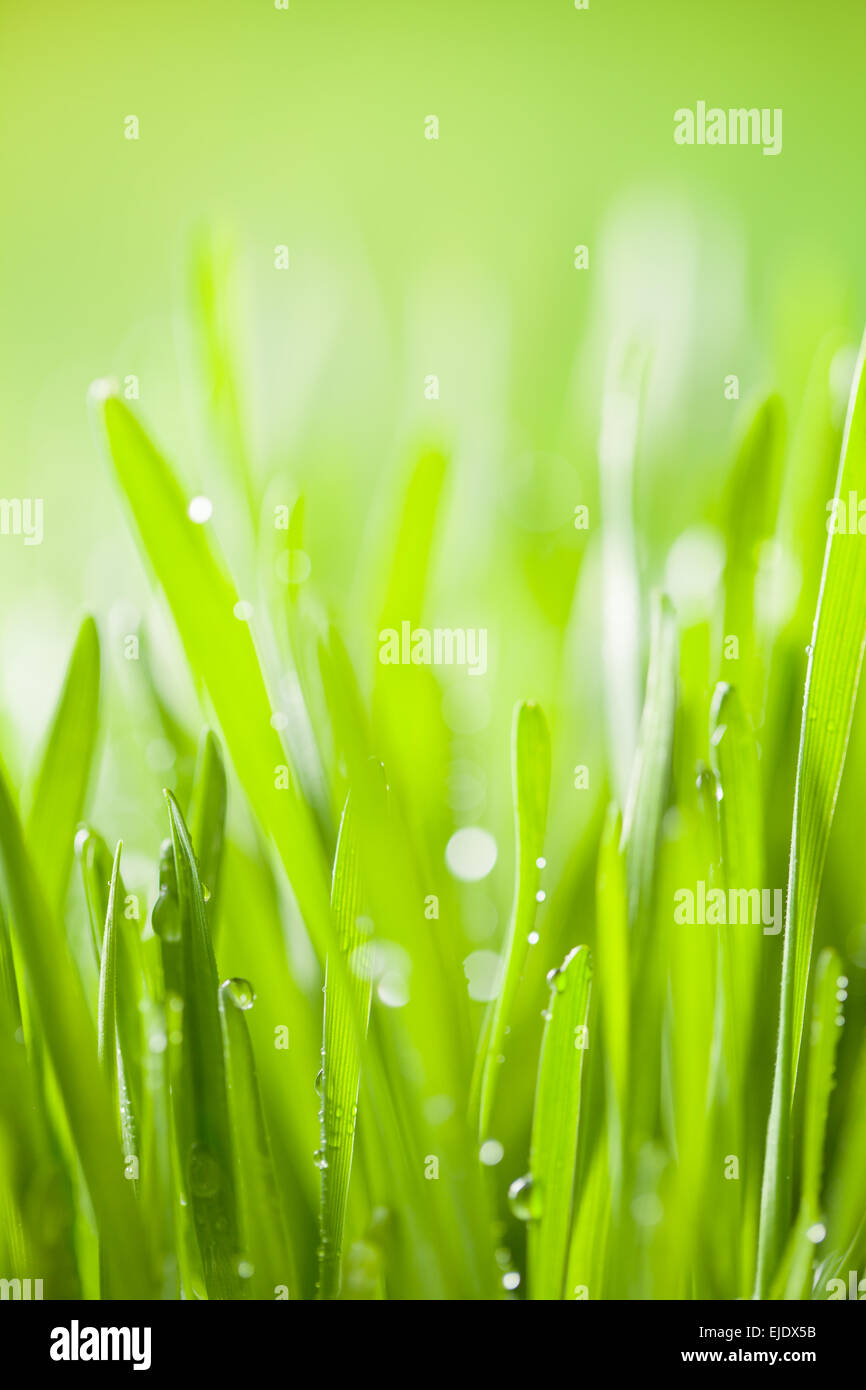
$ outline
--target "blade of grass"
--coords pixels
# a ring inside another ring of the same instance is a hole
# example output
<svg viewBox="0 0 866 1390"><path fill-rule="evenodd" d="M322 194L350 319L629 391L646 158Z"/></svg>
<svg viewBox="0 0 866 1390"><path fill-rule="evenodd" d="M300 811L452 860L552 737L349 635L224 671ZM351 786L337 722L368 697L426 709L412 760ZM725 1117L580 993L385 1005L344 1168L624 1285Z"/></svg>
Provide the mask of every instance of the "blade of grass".
<svg viewBox="0 0 866 1390"><path fill-rule="evenodd" d="M193 847L181 811L171 793L166 791L177 893L183 1025L181 1094L177 1098L177 1132L184 1183L192 1213L209 1298L238 1298L243 1294L237 1268L239 1247L225 1066L218 997L219 983L207 925L204 899Z"/></svg>
<svg viewBox="0 0 866 1390"><path fill-rule="evenodd" d="M514 900L503 952L505 966L501 988L487 1015L479 1043L470 1109L477 1114L479 1140L487 1138L495 1096L499 1059L513 1004L525 965L535 918L540 880L539 860L543 853L549 796L551 760L550 737L546 717L538 705L525 702L515 709L512 734L512 777L516 843Z"/></svg>
<svg viewBox="0 0 866 1390"><path fill-rule="evenodd" d="M780 1015L772 1099L767 1131L756 1281L756 1296L764 1298L781 1254L789 1212L792 1156L791 1113L796 1085L816 912L828 842L845 760L866 640L866 552L858 534L831 533L828 537L806 675L794 804L782 969ZM864 338L853 382L836 488L836 500L851 492L866 495L866 342Z"/></svg>
<svg viewBox="0 0 866 1390"><path fill-rule="evenodd" d="M93 759L99 720L100 651L96 624L89 616L81 625L55 712L36 782L26 826L26 837L43 892L54 915L59 918L63 910L74 853L74 838L82 812Z"/></svg>
<svg viewBox="0 0 866 1390"><path fill-rule="evenodd" d="M170 468L123 402L103 383L92 394L117 477L129 503L144 550L166 594L191 667L207 688L241 783L263 827L274 839L308 931L323 958L332 940L325 859L311 812L299 795L295 778L286 768L284 749L270 723L272 710L248 623L235 615L238 596L216 560L204 528L189 520L182 490Z"/></svg>
<svg viewBox="0 0 866 1390"><path fill-rule="evenodd" d="M54 921L26 849L22 829L4 779L0 773L0 855L12 911L17 945L66 1111L109 1262L117 1273L119 1297L146 1298L153 1296L154 1284L146 1239L138 1217L131 1188L123 1178L124 1167L111 1108L97 1060L97 1038L85 997L62 931Z"/></svg>
<svg viewBox="0 0 866 1390"><path fill-rule="evenodd" d="M318 1298L335 1299L340 1293L343 1240L355 1139L355 1120L360 1082L361 1054L355 1023L359 1016L366 1032L371 1004L370 942L365 931L364 900L353 804L351 794L345 807L338 838L333 877L332 901L341 951L348 966L349 988L355 993L355 1003L349 1002L344 982L332 974L330 958L326 969L321 1083L321 1146L318 1159L321 1175L321 1200Z"/></svg>
<svg viewBox="0 0 866 1390"><path fill-rule="evenodd" d="M192 843L196 846L197 860L201 881L206 892L206 911L211 938L215 941L215 929L218 921L219 885L224 843L227 802L227 781L219 742L211 730L206 730L200 743L193 786L192 802L190 812L190 828Z"/></svg>
<svg viewBox="0 0 866 1390"><path fill-rule="evenodd" d="M235 1163L235 1180L239 1198L241 1237L244 1252L243 1273L252 1298L273 1299L279 1289L296 1290L297 1286L277 1186L272 1153L260 1094L257 1074L245 1012L253 1003L252 989L245 980L225 980L219 989L219 1005L224 1044Z"/></svg>
<svg viewBox="0 0 866 1390"><path fill-rule="evenodd" d="M563 1298L571 1230L580 1107L580 1089L590 992L590 960L588 947L574 947L559 967L549 973L550 995L539 1063L529 1160L532 1189L537 1195L539 1216L530 1220L528 1235L529 1296L534 1300Z"/></svg>
<svg viewBox="0 0 866 1390"><path fill-rule="evenodd" d="M816 1251L810 1232L820 1235L822 1209L821 1196L830 1095L835 1083L835 1065L843 1015L837 995L841 966L840 958L834 950L822 951L816 966L812 1028L809 1045L804 1107L799 1210L789 1241L788 1249L775 1284L774 1295L779 1298L800 1300L808 1297L811 1285L811 1270Z"/></svg>

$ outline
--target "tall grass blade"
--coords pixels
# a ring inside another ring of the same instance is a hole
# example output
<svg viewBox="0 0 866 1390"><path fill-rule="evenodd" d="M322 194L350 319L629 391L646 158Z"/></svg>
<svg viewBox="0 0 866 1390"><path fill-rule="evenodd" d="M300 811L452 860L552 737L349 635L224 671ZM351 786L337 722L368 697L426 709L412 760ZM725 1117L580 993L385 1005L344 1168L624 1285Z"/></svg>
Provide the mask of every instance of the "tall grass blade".
<svg viewBox="0 0 866 1390"><path fill-rule="evenodd" d="M780 1257L789 1212L791 1173L791 1111L796 1083L815 919L824 864L848 743L866 639L866 554L859 535L831 531L827 545L807 667L797 771L787 897L779 1027L773 1089L766 1144L756 1285L757 1296L764 1296ZM847 493L866 494L866 338L855 371L836 486L836 501L847 501Z"/></svg>
<svg viewBox="0 0 866 1390"><path fill-rule="evenodd" d="M356 1116L361 1070L361 1052L357 1023L359 1018L366 1032L372 996L370 924L363 914L365 905L354 804L351 794L345 806L339 833L333 874L332 903L341 954L348 967L336 978L330 956L326 972L322 1057L323 1065L318 1084L321 1095L321 1145L317 1160L321 1174L321 1191L318 1298L335 1299L340 1293L343 1240L354 1149ZM349 1000L348 991L354 992L355 1000Z"/></svg>
<svg viewBox="0 0 866 1390"><path fill-rule="evenodd" d="M539 1062L529 1161L531 1190L528 1238L529 1291L532 1299L562 1299L565 1295L566 1266L571 1235L583 1057L588 1044L587 1025L591 979L589 949L585 946L574 948L549 976L550 994Z"/></svg>
<svg viewBox="0 0 866 1390"><path fill-rule="evenodd" d="M503 1042L529 949L529 938L534 926L540 880L540 859L543 853L550 787L551 754L549 729L544 712L537 704L525 702L515 709L512 734L512 781L516 840L514 897L512 911L503 950L504 972L499 992L487 1014L479 1045L473 1089L473 1108L477 1106L479 1138L486 1138L492 1114Z"/></svg>

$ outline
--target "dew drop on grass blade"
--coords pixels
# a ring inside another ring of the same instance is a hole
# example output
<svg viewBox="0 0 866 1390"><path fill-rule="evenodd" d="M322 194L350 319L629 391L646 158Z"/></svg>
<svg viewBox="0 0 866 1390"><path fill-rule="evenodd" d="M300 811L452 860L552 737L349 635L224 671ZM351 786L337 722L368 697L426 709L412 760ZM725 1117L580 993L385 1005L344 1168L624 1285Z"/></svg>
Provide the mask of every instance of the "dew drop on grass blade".
<svg viewBox="0 0 866 1390"><path fill-rule="evenodd" d="M548 724L542 709L534 703L524 702L515 708L512 735L512 779L516 841L514 898L511 916L503 948L504 973L499 993L488 1010L480 1038L473 1084L473 1110L477 1110L479 1139L486 1140L494 1102L498 1068L505 1034L529 949L529 937L534 928L540 880L539 861L543 854L550 786L551 756Z"/></svg>
<svg viewBox="0 0 866 1390"><path fill-rule="evenodd" d="M194 779L190 816L190 831L193 844L196 848L198 869L205 897L208 925L212 941L216 939L215 927L218 921L219 895L218 891L224 844L227 801L227 786L225 770L219 742L211 730L206 730L200 743Z"/></svg>
<svg viewBox="0 0 866 1390"><path fill-rule="evenodd" d="M116 1275L118 1295L128 1298L150 1298L155 1291L147 1244L130 1186L124 1177L124 1166L114 1117L97 1058L97 1036L80 981L65 938L48 905L26 849L21 825L3 777L0 773L0 854L15 931L16 942L49 1056L53 1066L107 1256Z"/></svg>
<svg viewBox="0 0 866 1390"><path fill-rule="evenodd" d="M239 1199L242 1260L239 1267L251 1298L274 1299L277 1288L285 1289L295 1297L297 1286L275 1175L273 1158L260 1093L253 1051L245 1014L255 1004L252 986L245 980L228 979L219 988L219 1004L225 1054L235 1167L235 1179Z"/></svg>
<svg viewBox="0 0 866 1390"><path fill-rule="evenodd" d="M191 1209L209 1298L221 1299L243 1297L237 1266L239 1245L224 1053L219 1008L219 982L207 925L204 899L193 847L182 815L172 794L166 790L177 897L178 957L182 1007L182 1041L180 1094L175 1097L176 1131L185 1192Z"/></svg>
<svg viewBox="0 0 866 1390"><path fill-rule="evenodd" d="M799 1210L790 1234L787 1250L774 1284L773 1297L801 1301L809 1296L813 1261L826 1233L822 1217L822 1191L826 1137L830 1098L835 1082L836 1056L844 1020L844 1010L838 996L842 965L837 952L829 949L821 953L816 964L811 1032L808 1041L808 1062L805 1081Z"/></svg>
<svg viewBox="0 0 866 1390"><path fill-rule="evenodd" d="M332 940L325 857L312 813L301 798L293 772L285 773L285 752L271 723L272 709L248 622L235 616L238 594L219 563L204 528L189 520L184 493L170 468L124 403L102 383L90 392L121 488L127 497L143 549L168 599L192 671L208 690L238 777L261 824L274 839L307 928L322 958Z"/></svg>
<svg viewBox="0 0 866 1390"><path fill-rule="evenodd" d="M339 1297L343 1240L352 1166L361 1064L360 1025L366 1035L372 996L372 943L368 940L369 923L364 914L364 900L354 798L351 793L345 805L336 848L332 892L332 906L344 969L337 973L330 955L326 968L323 1029L322 1071L317 1083L321 1095L319 1165L321 1176L321 1192L318 1297L325 1300Z"/></svg>
<svg viewBox="0 0 866 1390"><path fill-rule="evenodd" d="M525 1200L528 1220L528 1264L529 1294L532 1299L563 1299L572 1222L583 1056L588 1044L587 1025L590 991L590 958L587 946L575 947L549 976L550 993L538 1069L527 1180L512 1185L511 1192Z"/></svg>
<svg viewBox="0 0 866 1390"><path fill-rule="evenodd" d="M791 1114L796 1086L817 905L832 822L845 761L866 639L866 549L860 534L829 533L807 666L795 789L782 969L780 1013L772 1098L766 1140L756 1284L757 1297L765 1297L780 1259L789 1217L792 1157ZM854 376L836 486L836 499L847 499L849 492L866 496L866 341L864 337Z"/></svg>

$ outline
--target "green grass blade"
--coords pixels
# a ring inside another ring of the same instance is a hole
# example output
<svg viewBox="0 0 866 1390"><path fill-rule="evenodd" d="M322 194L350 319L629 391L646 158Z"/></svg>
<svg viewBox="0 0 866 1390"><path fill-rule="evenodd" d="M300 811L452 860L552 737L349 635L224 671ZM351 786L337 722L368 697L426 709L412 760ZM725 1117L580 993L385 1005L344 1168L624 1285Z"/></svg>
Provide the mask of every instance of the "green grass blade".
<svg viewBox="0 0 866 1390"><path fill-rule="evenodd" d="M207 925L204 899L192 843L179 807L170 792L166 792L177 894L183 1024L181 1093L177 1098L177 1135L184 1185L191 1209L209 1298L238 1298L242 1292L237 1268L239 1247L226 1076L218 996L219 984Z"/></svg>
<svg viewBox="0 0 866 1390"><path fill-rule="evenodd" d="M365 950L370 944L365 932L364 903L358 837L352 796L348 797L338 838L333 877L332 902L341 953L348 968L335 978L330 956L326 973L323 1036L323 1067L321 1075L321 1144L318 1161L321 1173L321 1199L318 1298L331 1299L339 1296L344 1231L355 1139L355 1119L361 1071L361 1053L357 1029L358 1017L366 1030L370 1011L372 986L369 969L365 969ZM347 996L350 989L355 995L354 1001Z"/></svg>
<svg viewBox="0 0 866 1390"><path fill-rule="evenodd" d="M812 1028L808 1046L808 1066L806 1079L801 1164L799 1213L791 1234L788 1250L775 1283L775 1296L787 1299L802 1299L808 1297L811 1284L811 1268L817 1250L808 1233L821 1224L822 1207L821 1194L830 1096L835 1083L836 1053L841 1034L840 1022L843 1014L837 995L842 962L834 950L821 952L816 968Z"/></svg>
<svg viewBox="0 0 866 1390"><path fill-rule="evenodd" d="M549 975L550 995L540 1055L529 1161L532 1196L530 1203L537 1203L538 1216L530 1219L528 1234L529 1291L531 1299L560 1299L564 1297L566 1268L571 1232L583 1057L588 1041L586 1034L591 979L589 949L584 946L572 949L562 964Z"/></svg>
<svg viewBox="0 0 866 1390"><path fill-rule="evenodd" d="M622 1129L626 1120L628 1099L630 1030L629 1006L630 990L627 891L624 859L620 848L622 821L616 807L611 805L599 850L596 885L597 923L595 956L601 1005L601 1024L613 1093L609 1104L616 1106L615 1145L620 1173L622 1168Z"/></svg>
<svg viewBox="0 0 866 1390"><path fill-rule="evenodd" d="M165 592L191 667L208 691L240 781L263 827L274 838L306 926L323 958L332 940L325 859L312 815L298 792L296 780L286 769L284 748L270 724L272 710L248 623L234 616L238 595L217 562L204 528L188 519L184 494L171 470L123 402L105 390L95 401L117 477L130 505L143 548Z"/></svg>
<svg viewBox="0 0 866 1390"><path fill-rule="evenodd" d="M219 743L212 731L207 730L201 740L195 774L190 815L190 829L192 841L196 848L198 868L203 887L206 891L208 925L213 939L218 916L220 875L224 846L227 803L227 780Z"/></svg>
<svg viewBox="0 0 866 1390"><path fill-rule="evenodd" d="M55 712L37 779L26 825L26 838L43 893L53 914L59 918L63 910L74 853L74 838L84 805L99 724L98 715L100 676L99 640L95 623L89 616L81 625Z"/></svg>
<svg viewBox="0 0 866 1390"><path fill-rule="evenodd" d="M253 1002L252 990L246 981L235 979L224 981L219 990L219 1004L225 1053L235 1166L235 1177L240 1207L241 1242L245 1258L241 1266L251 1298L275 1299L278 1287L290 1291L297 1288L277 1186L273 1158L262 1105L253 1051L245 1014Z"/></svg>
<svg viewBox="0 0 866 1390"><path fill-rule="evenodd" d="M640 727L638 746L623 823L623 843L626 849L630 925L642 936L649 920L663 816L668 802L677 693L677 633L675 612L669 598L656 594L653 602L650 656L645 698Z"/></svg>
<svg viewBox="0 0 866 1390"><path fill-rule="evenodd" d="M550 787L551 754L549 729L544 712L537 704L525 702L515 709L512 736L512 782L514 802L516 847L514 901L503 952L505 967L501 988L488 1014L480 1041L473 1088L473 1109L477 1106L479 1139L486 1139L494 1104L497 1076L504 1038L529 949L528 939L534 925L540 880L539 860L543 854Z"/></svg>
<svg viewBox="0 0 866 1390"><path fill-rule="evenodd" d="M140 1298L153 1297L154 1285L147 1243L135 1207L131 1186L124 1178L124 1166L114 1118L97 1059L97 1037L80 982L65 939L48 906L25 847L22 829L4 778L0 774L0 854L13 918L17 945L57 1081L89 1191L107 1258L116 1275L117 1296Z"/></svg>
<svg viewBox="0 0 866 1390"><path fill-rule="evenodd" d="M817 904L832 822L846 755L866 639L866 552L858 534L829 534L807 668L797 770L787 898L779 1026L772 1100L767 1132L756 1287L759 1297L767 1290L780 1257L788 1217L792 1153L790 1117L796 1083ZM866 373L864 369L865 339L855 372L836 488L836 498L846 499L850 492L866 496Z"/></svg>

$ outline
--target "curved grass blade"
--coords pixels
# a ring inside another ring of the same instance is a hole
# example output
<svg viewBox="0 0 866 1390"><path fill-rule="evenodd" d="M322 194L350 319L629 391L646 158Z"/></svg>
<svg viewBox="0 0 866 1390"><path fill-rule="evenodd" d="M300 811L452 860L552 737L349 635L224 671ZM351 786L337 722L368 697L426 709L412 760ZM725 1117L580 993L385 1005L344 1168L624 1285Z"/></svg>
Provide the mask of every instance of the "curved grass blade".
<svg viewBox="0 0 866 1390"><path fill-rule="evenodd" d="M848 744L866 640L866 549L859 535L831 531L828 538L806 676L795 792L781 984L780 1016L773 1089L766 1144L756 1284L756 1295L764 1297L781 1254L789 1212L791 1169L791 1111L796 1084L817 905L827 848ZM851 491L866 496L866 342L864 338L855 372L837 480L833 516L837 515L836 503Z"/></svg>
<svg viewBox="0 0 866 1390"><path fill-rule="evenodd" d="M571 1231L580 1106L580 1089L590 992L590 958L587 946L575 947L548 977L551 989L538 1069L529 1161L531 1190L528 1241L529 1292L532 1299L563 1299Z"/></svg>
<svg viewBox="0 0 866 1390"><path fill-rule="evenodd" d="M526 961L529 937L534 925L540 879L539 860L543 853L550 787L551 756L548 724L542 708L526 701L515 709L512 738L512 780L515 818L516 854L514 901L503 953L505 968L501 988L487 1015L479 1044L473 1088L472 1108L477 1109L479 1139L486 1137L494 1102L499 1058L514 1001Z"/></svg>
<svg viewBox="0 0 866 1390"><path fill-rule="evenodd" d="M176 1099L176 1132L184 1184L190 1205L209 1298L238 1298L243 1294L237 1268L239 1247L225 1065L219 1007L219 983L207 925L203 893L188 829L173 795L166 790L177 897L178 958L183 1020L180 1091Z"/></svg>
<svg viewBox="0 0 866 1390"><path fill-rule="evenodd" d="M313 817L300 795L279 738L270 723L272 710L248 623L234 615L239 596L216 560L204 527L189 521L184 494L171 470L123 402L103 383L94 397L117 477L130 505L143 548L166 595L192 669L208 690L238 777L261 824L274 839L307 928L322 957L333 940L328 903L327 868Z"/></svg>
<svg viewBox="0 0 866 1390"><path fill-rule="evenodd" d="M326 970L321 1085L321 1146L318 1161L321 1173L321 1193L318 1298L337 1299L340 1289L343 1239L354 1148L355 1120L360 1080L361 1054L356 1022L360 1017L366 1035L371 1003L372 985L369 956L370 946L363 917L364 899L354 803L351 793L346 803L338 837L333 876L332 901L341 954L349 967L335 979L330 958ZM348 998L348 989L355 994L354 1002Z"/></svg>
<svg viewBox="0 0 866 1390"><path fill-rule="evenodd" d="M107 1260L115 1274L117 1296L148 1299L155 1291L148 1248L129 1183L124 1180L124 1169L114 1118L97 1060L97 1038L79 978L71 958L66 941L47 904L26 849L21 826L4 778L0 773L0 856L12 910L17 946L57 1081L96 1217Z"/></svg>
<svg viewBox="0 0 866 1390"><path fill-rule="evenodd" d="M99 641L95 621L89 616L81 625L55 712L37 779L26 825L26 838L44 895L53 914L59 918L63 910L74 853L74 838L82 812L94 754L98 724L100 669Z"/></svg>
<svg viewBox="0 0 866 1390"><path fill-rule="evenodd" d="M252 1004L252 991L244 980L226 980L219 988L219 1007L225 1053L235 1166L235 1179L239 1198L241 1239L244 1255L244 1274L251 1298L274 1299L279 1289L294 1290L297 1286L276 1180L273 1158L263 1110L250 1036L244 1013Z"/></svg>

